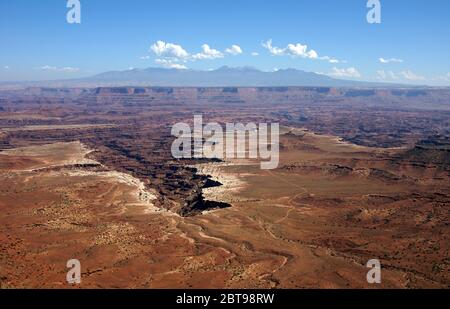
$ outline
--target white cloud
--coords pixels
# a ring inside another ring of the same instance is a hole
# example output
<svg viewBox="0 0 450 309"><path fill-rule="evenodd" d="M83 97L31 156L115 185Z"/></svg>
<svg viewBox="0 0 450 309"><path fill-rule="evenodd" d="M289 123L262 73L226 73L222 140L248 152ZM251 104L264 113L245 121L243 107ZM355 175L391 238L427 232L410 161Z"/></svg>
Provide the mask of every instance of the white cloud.
<svg viewBox="0 0 450 309"><path fill-rule="evenodd" d="M41 70L43 70L56 71L58 68L57 67L45 65L45 66L40 67Z"/></svg>
<svg viewBox="0 0 450 309"><path fill-rule="evenodd" d="M78 72L79 70L79 68L71 67L64 67L59 69L61 70L59 71L68 72Z"/></svg>
<svg viewBox="0 0 450 309"><path fill-rule="evenodd" d="M445 74L431 77L426 77L413 72L411 70L407 70L399 72L387 71L383 70L379 70L374 78L379 81L392 82L406 83L411 82L419 82L423 83L428 82L437 85L447 85L450 80L450 73Z"/></svg>
<svg viewBox="0 0 450 309"><path fill-rule="evenodd" d="M272 41L271 39L264 43L263 42L263 47L264 47L273 55L279 56L284 55L288 55L294 57L310 58L313 59L318 58L318 55L316 51L312 50L307 51L309 50L308 49L307 45L303 45L299 43L295 44L288 44L286 48L282 48L276 47L272 45Z"/></svg>
<svg viewBox="0 0 450 309"><path fill-rule="evenodd" d="M203 44L202 47L202 52L200 53L198 53L192 56L193 59L197 60L212 59L223 58L224 56L225 55L221 52L217 50L212 48L207 44Z"/></svg>
<svg viewBox="0 0 450 309"><path fill-rule="evenodd" d="M158 41L150 47L151 51L152 51L158 56L169 57L182 58L187 58L189 57L189 53L181 46L176 44L171 43L167 43L163 41Z"/></svg>
<svg viewBox="0 0 450 309"><path fill-rule="evenodd" d="M335 64L340 63L344 63L347 61L341 61L337 59L327 56L321 56L323 57L319 57L318 59L328 61L330 63Z"/></svg>
<svg viewBox="0 0 450 309"><path fill-rule="evenodd" d="M377 74L376 79L384 81L394 80L398 80L400 78L397 74L392 71L388 71L380 70L376 72L378 73Z"/></svg>
<svg viewBox="0 0 450 309"><path fill-rule="evenodd" d="M61 72L70 72L68 73L78 72L79 70L79 68L71 67L59 67L46 65L39 68L42 70L50 71Z"/></svg>
<svg viewBox="0 0 450 309"><path fill-rule="evenodd" d="M156 63L163 66L167 68L175 69L179 69L179 70L183 69L187 69L187 67L186 66L182 64L176 63L176 60L162 59L156 59L155 62Z"/></svg>
<svg viewBox="0 0 450 309"><path fill-rule="evenodd" d="M182 46L172 43L167 43L163 41L158 41L150 47L151 51L162 59L189 61L208 59L224 58L224 54L217 50L212 48L207 44L202 44L202 52L195 54L191 54L185 50ZM238 45L232 45L235 46L240 49Z"/></svg>
<svg viewBox="0 0 450 309"><path fill-rule="evenodd" d="M409 70L405 71L403 71L399 73L404 79L411 81L419 81L424 80L426 79L422 76L416 74Z"/></svg>
<svg viewBox="0 0 450 309"><path fill-rule="evenodd" d="M360 78L361 76L361 75L358 70L353 67L346 68L340 69L335 67L331 70L333 71L327 75L330 75L336 77L343 77Z"/></svg>
<svg viewBox="0 0 450 309"><path fill-rule="evenodd" d="M285 55L285 49L282 49L277 47L273 47L272 44L272 39L271 39L266 42L262 44L263 47L269 50L269 52L273 55L277 55L277 56L281 55Z"/></svg>
<svg viewBox="0 0 450 309"><path fill-rule="evenodd" d="M386 81L405 81L403 82L412 81L425 81L426 79L425 77L417 74L409 70L398 72L380 70L378 71L377 72L377 76L375 77L377 80Z"/></svg>
<svg viewBox="0 0 450 309"><path fill-rule="evenodd" d="M243 53L243 52L240 46L236 45L232 45L231 47L226 49L225 52L230 54L233 55L238 55Z"/></svg>
<svg viewBox="0 0 450 309"><path fill-rule="evenodd" d="M329 62L335 64L335 63L339 63L339 60L335 59L330 59Z"/></svg>
<svg viewBox="0 0 450 309"><path fill-rule="evenodd" d="M223 58L227 55L238 55L243 53L242 48L238 45L235 44L228 48L223 52L213 48L206 44L201 45L201 51L197 53L190 53L180 45L159 40L150 47L150 51L154 53L157 57L155 63L168 68L185 69L187 68L185 63L206 60L211 60ZM147 55L139 58L145 60L149 59L152 57Z"/></svg>
<svg viewBox="0 0 450 309"><path fill-rule="evenodd" d="M181 64L173 63L174 64L170 64L169 67L170 68L174 69L183 70L187 69L187 67L185 65Z"/></svg>
<svg viewBox="0 0 450 309"><path fill-rule="evenodd" d="M393 63L401 63L404 61L401 59L396 58L392 58L386 59L381 57L380 59L379 57L379 62L384 64Z"/></svg>
<svg viewBox="0 0 450 309"><path fill-rule="evenodd" d="M289 44L284 48L280 48L272 45L272 38L266 42L261 45L268 50L272 55L277 56L285 56L285 55L293 57L298 57L310 59L316 59L323 60L327 61L331 63L339 63L339 60L328 56L323 56L319 57L318 53L313 49L308 49L308 46L300 43L293 44Z"/></svg>
<svg viewBox="0 0 450 309"><path fill-rule="evenodd" d="M252 52L251 55L254 56L259 56L259 53L257 52Z"/></svg>
<svg viewBox="0 0 450 309"><path fill-rule="evenodd" d="M289 54L293 56L299 56L301 57L314 59L318 58L318 53L314 50L306 50L308 49L307 45L303 45L299 43L295 44L288 44L288 45L285 51Z"/></svg>

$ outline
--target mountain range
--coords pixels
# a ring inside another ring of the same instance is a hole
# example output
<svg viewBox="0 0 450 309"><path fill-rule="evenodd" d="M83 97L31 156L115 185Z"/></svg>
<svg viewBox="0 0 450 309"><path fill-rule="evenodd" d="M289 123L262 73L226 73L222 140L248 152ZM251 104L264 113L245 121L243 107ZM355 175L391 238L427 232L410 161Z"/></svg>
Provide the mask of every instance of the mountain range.
<svg viewBox="0 0 450 309"><path fill-rule="evenodd" d="M161 68L134 69L122 71L112 71L99 74L83 80L95 83L108 83L124 85L130 85L135 84L151 86L212 87L259 87L282 86L306 86L329 87L375 87L398 86L397 85L346 80L333 78L325 75L294 69L284 69L271 72L262 71L252 67L232 67L224 66L214 70L205 71L195 70L185 70Z"/></svg>
<svg viewBox="0 0 450 309"><path fill-rule="evenodd" d="M224 66L217 69L206 71L186 69L153 68L139 69L132 69L120 71L112 71L106 72L85 78L32 82L12 82L0 83L3 88L14 87L76 87L127 86L149 86L192 87L269 87L292 86L319 87L339 87L384 88L407 87L418 87L414 86L386 83L381 83L349 80L333 78L326 75L294 69L283 69L270 72L262 71L252 67L232 67Z"/></svg>

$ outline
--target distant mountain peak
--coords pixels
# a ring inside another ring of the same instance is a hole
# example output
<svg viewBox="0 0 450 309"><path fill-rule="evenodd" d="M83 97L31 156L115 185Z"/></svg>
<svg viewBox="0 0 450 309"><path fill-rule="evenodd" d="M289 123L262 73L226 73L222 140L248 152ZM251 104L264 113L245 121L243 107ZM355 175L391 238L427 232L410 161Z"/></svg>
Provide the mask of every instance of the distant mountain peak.
<svg viewBox="0 0 450 309"><path fill-rule="evenodd" d="M224 65L224 66L218 68L218 69L212 71L217 71L240 72L263 72L252 66L248 66L232 67Z"/></svg>

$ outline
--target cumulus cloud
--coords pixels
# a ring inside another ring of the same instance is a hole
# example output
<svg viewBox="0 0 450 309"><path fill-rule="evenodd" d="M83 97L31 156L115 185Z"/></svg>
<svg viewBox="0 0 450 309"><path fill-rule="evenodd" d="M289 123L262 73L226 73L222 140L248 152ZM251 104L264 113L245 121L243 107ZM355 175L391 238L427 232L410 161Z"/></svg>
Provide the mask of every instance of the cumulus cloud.
<svg viewBox="0 0 450 309"><path fill-rule="evenodd" d="M180 45L162 41L158 41L150 46L150 51L154 53L159 58L154 61L158 64L168 68L184 69L188 68L183 63L205 60L210 60L224 58L225 54L236 55L243 53L239 45L233 45L222 52L209 46L208 44L203 44L201 47L201 52L192 54L190 53ZM150 59L150 56L144 56L140 59L145 60Z"/></svg>
<svg viewBox="0 0 450 309"><path fill-rule="evenodd" d="M299 43L296 44L288 44L287 48L285 50L287 53L293 56L299 56L301 57L314 59L318 58L318 55L316 51L311 49L309 51L307 45L303 45Z"/></svg>
<svg viewBox="0 0 450 309"><path fill-rule="evenodd" d="M386 59L381 57L380 59L379 57L379 62L384 64L393 63L401 63L404 61L401 59L396 58L392 58Z"/></svg>
<svg viewBox="0 0 450 309"><path fill-rule="evenodd" d="M286 49L282 49L277 47L272 46L272 39L271 39L261 45L268 50L272 55L280 56L281 55L285 55L286 53L285 54Z"/></svg>
<svg viewBox="0 0 450 309"><path fill-rule="evenodd" d="M157 41L157 42L153 44L150 48L157 56L170 57L180 58L182 59L187 58L189 57L189 53L181 46L176 44L171 43L167 43L163 41Z"/></svg>
<svg viewBox="0 0 450 309"><path fill-rule="evenodd" d="M203 44L202 47L202 52L192 55L192 58L196 60L212 59L223 58L224 56L225 55L221 52L217 50L212 48L207 44Z"/></svg>
<svg viewBox="0 0 450 309"><path fill-rule="evenodd" d="M187 69L187 67L185 65L178 63L175 62L175 60L163 59L156 59L155 62L156 63L164 67L173 69L177 69L181 70L183 69Z"/></svg>
<svg viewBox="0 0 450 309"><path fill-rule="evenodd" d="M359 78L362 76L356 68L352 67L339 69L339 68L334 67L330 73L328 75L336 77L342 77Z"/></svg>
<svg viewBox="0 0 450 309"><path fill-rule="evenodd" d="M39 68L42 70L48 71L61 72L70 72L68 73L78 72L79 70L79 68L73 67L59 67L46 65Z"/></svg>
<svg viewBox="0 0 450 309"><path fill-rule="evenodd" d="M186 66L182 64L173 63L168 65L169 67L169 68L181 70L187 69L187 67Z"/></svg>
<svg viewBox="0 0 450 309"><path fill-rule="evenodd" d="M341 61L337 59L327 56L323 56L318 58L321 60L325 60L329 62L330 63L335 64L339 63L343 63L346 61Z"/></svg>
<svg viewBox="0 0 450 309"><path fill-rule="evenodd" d="M251 55L254 56L259 56L259 53L257 52L252 52Z"/></svg>
<svg viewBox="0 0 450 309"><path fill-rule="evenodd" d="M225 52L232 55L238 55L243 53L243 52L240 46L236 45L232 45L231 47L226 49Z"/></svg>
<svg viewBox="0 0 450 309"><path fill-rule="evenodd" d="M261 45L268 50L271 54L276 56L287 55L295 57L298 57L315 59L319 56L315 50L308 50L308 49L307 45L303 45L299 43L295 44L289 44L284 48L280 48L272 45L272 41L271 39Z"/></svg>
<svg viewBox="0 0 450 309"><path fill-rule="evenodd" d="M323 60L327 61L331 63L339 63L339 60L328 56L323 56L319 57L318 53L313 49L308 49L308 46L300 43L293 44L289 44L284 48L277 47L272 45L272 38L266 42L261 45L268 50L272 55L277 56L285 56L298 57L310 59L316 59Z"/></svg>

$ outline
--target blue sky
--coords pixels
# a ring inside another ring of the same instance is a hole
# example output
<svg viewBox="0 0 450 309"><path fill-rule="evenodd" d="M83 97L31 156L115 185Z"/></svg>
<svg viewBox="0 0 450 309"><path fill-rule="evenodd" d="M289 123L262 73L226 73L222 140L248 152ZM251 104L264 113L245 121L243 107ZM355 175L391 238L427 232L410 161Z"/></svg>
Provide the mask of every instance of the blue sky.
<svg viewBox="0 0 450 309"><path fill-rule="evenodd" d="M81 24L68 24L66 20L66 0L0 0L0 81L42 80L88 76L105 71L159 66L208 70L224 66L252 66L267 71L286 68L293 68L322 73L341 78L361 80L378 80L436 85L450 85L450 0L380 0L382 7L382 24L369 24L365 18L369 10L366 6L367 0L275 0L174 0L166 1L146 0L81 0Z"/></svg>

